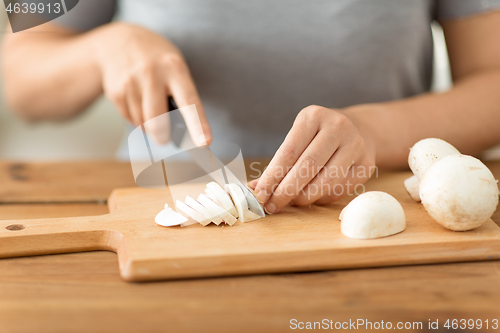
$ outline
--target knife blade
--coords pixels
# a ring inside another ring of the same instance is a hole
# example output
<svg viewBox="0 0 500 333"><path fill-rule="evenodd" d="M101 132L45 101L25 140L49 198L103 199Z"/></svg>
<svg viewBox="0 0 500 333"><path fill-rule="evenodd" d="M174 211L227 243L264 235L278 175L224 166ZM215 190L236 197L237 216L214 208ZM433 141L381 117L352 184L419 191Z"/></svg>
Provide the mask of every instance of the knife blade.
<svg viewBox="0 0 500 333"><path fill-rule="evenodd" d="M211 150L209 146L198 147L193 149L195 147L187 130L184 120L178 116L171 117L172 129L172 141L176 147L188 152L190 156L200 168L204 171L217 183L223 188L230 183L234 183L240 187L246 198L250 211L261 217L265 216L264 210L254 195L247 186L242 183L235 175ZM179 110L174 99L169 96L168 101L169 111Z"/></svg>

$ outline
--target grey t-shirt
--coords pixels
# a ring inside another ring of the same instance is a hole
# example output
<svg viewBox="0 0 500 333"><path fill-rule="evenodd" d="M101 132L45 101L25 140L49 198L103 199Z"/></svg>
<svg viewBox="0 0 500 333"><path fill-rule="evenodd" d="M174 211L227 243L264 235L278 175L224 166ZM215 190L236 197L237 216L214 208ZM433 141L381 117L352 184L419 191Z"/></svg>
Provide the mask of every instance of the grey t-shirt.
<svg viewBox="0 0 500 333"><path fill-rule="evenodd" d="M454 19L500 8L500 0L272 0L235 1L217 0L118 0L116 9L112 0L82 0L75 9L55 22L77 30L87 30L110 21L114 14L116 19L141 25L168 38L180 48L188 63L205 107L213 131L214 139L235 143L242 148L244 156L269 156L274 154L290 129L297 114L302 108L312 104L337 108L363 103L370 103L399 99L429 91L432 72L432 40L430 24L433 19Z"/></svg>

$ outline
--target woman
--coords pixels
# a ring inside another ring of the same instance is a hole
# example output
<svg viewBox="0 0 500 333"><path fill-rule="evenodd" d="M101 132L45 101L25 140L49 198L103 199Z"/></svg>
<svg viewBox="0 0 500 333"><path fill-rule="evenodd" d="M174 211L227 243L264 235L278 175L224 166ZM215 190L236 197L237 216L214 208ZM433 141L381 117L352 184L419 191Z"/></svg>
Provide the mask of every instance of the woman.
<svg viewBox="0 0 500 333"><path fill-rule="evenodd" d="M167 111L166 96L172 95L180 107L195 104L199 114L183 114L196 143L210 142L214 138L238 144L246 157L276 154L255 187L258 199L265 203L268 212L277 213L289 202L299 205L328 203L338 199L369 178L374 166L400 168L405 166L409 147L422 138L438 137L450 142L464 153L475 154L500 142L500 33L500 0L369 0L263 1L241 2L217 0L119 0L117 6L110 0L83 0L69 13L50 23L29 30L37 33L18 33L6 36L3 49L3 67L6 97L15 110L28 119L44 119L70 117L82 111L103 92L113 101L125 119L137 126ZM438 94L429 93L432 68L432 44L430 24L435 18L443 25L455 85L448 91ZM191 124L199 117L203 129L197 132ZM345 191L333 191L338 183ZM109 22L116 13L116 23Z"/></svg>

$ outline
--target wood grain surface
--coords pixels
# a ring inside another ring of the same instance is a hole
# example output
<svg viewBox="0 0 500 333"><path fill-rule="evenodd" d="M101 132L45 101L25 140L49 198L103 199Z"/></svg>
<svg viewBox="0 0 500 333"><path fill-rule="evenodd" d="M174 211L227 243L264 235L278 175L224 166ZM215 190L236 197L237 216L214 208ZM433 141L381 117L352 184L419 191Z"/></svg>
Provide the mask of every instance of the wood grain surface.
<svg viewBox="0 0 500 333"><path fill-rule="evenodd" d="M110 161L82 161L80 162L48 163L39 162L35 163L17 162L0 162L0 203L43 203L96 202L106 202L113 189L136 186L132 173L130 163ZM251 161L245 161L246 168L249 179L255 179L270 161L266 159L256 159ZM181 169L184 163L178 163Z"/></svg>
<svg viewBox="0 0 500 333"><path fill-rule="evenodd" d="M369 182L366 189L384 191L394 196L404 207L406 218L406 230L394 236L368 240L351 239L341 234L338 217L341 211L354 196L349 196L331 205L303 207L287 207L280 213L249 223L238 222L231 227L215 226L204 227L198 224L187 227L160 227L154 221L156 214L162 209L166 201L173 208L174 204L167 190L133 188L115 189L108 202L112 213L104 215L53 219L8 220L0 221L0 258L100 250L110 250L118 253L121 276L128 281L145 281L287 272L315 271L330 269L370 267L465 261L492 260L500 258L500 227L490 220L478 228L467 232L453 232L436 223L425 211L422 206L410 199L404 188L403 181L410 173L385 173ZM169 189L182 199L188 195L195 197L204 190L206 184L196 183L175 185Z"/></svg>
<svg viewBox="0 0 500 333"><path fill-rule="evenodd" d="M205 279L138 284L123 282L119 277L116 256L108 251L87 253L0 260L0 332L17 332L61 333L72 332L252 332L290 332L290 320L314 321L326 318L336 321L347 321L361 318L380 321L427 321L434 318L445 319L475 318L488 319L499 318L500 282L500 262L488 262L348 270L301 274L284 274L229 278Z"/></svg>
<svg viewBox="0 0 500 333"><path fill-rule="evenodd" d="M0 332L253 332L290 332L289 320L293 318L303 321L314 321L326 318L337 321L361 318L380 321L424 321L439 318L441 324L447 319L474 318L489 319L500 318L500 262L496 261L367 269L342 270L296 274L281 274L226 278L217 278L138 284L123 282L119 276L117 257L113 252L94 252L30 257L0 260ZM101 214L107 206L92 204L64 204L64 208L56 209L57 205L0 205L0 214L6 214L6 218L44 218ZM489 163L498 179L500 175L500 163ZM498 223L500 216L499 209L492 218Z"/></svg>
<svg viewBox="0 0 500 333"><path fill-rule="evenodd" d="M111 161L105 161L91 162L84 161L80 162L50 163L0 162L0 203L26 203L89 202L105 202L114 188L135 186L130 164Z"/></svg>

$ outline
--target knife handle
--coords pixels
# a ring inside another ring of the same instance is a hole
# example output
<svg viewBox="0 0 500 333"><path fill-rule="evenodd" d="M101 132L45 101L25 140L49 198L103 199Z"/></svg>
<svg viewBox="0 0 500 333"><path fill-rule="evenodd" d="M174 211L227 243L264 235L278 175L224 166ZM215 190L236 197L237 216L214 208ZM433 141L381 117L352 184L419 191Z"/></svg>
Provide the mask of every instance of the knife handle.
<svg viewBox="0 0 500 333"><path fill-rule="evenodd" d="M171 135L172 141L176 147L180 147L183 138L186 131L186 126L181 116L176 113L172 113L170 118L171 124ZM168 104L169 112L172 111L178 110L178 107L173 97L168 95Z"/></svg>
<svg viewBox="0 0 500 333"><path fill-rule="evenodd" d="M168 106L169 110L167 111L173 111L178 109L178 107L173 97L172 96L168 96Z"/></svg>

